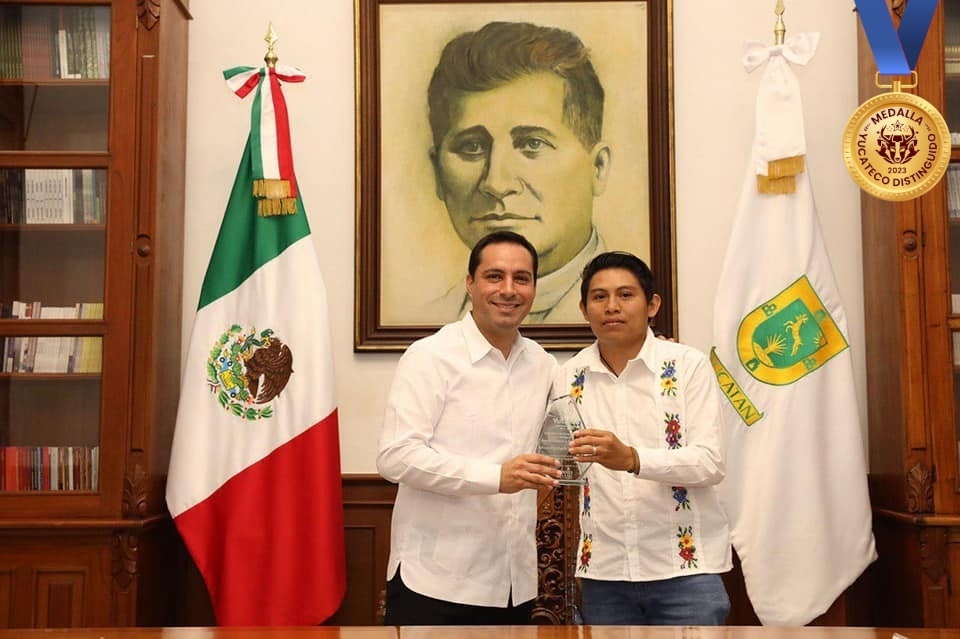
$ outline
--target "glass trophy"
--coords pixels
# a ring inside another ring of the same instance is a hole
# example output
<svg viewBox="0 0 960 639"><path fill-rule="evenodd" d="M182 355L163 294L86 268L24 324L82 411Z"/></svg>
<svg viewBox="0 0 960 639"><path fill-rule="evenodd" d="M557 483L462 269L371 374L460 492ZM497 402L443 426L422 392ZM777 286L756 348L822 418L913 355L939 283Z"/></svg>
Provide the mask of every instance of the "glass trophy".
<svg viewBox="0 0 960 639"><path fill-rule="evenodd" d="M575 400L569 394L549 401L541 429L537 452L541 454L550 456L560 461L561 469L560 485L579 486L584 484L584 475L592 462L580 462L577 456L570 453L568 447L575 431L586 428Z"/></svg>

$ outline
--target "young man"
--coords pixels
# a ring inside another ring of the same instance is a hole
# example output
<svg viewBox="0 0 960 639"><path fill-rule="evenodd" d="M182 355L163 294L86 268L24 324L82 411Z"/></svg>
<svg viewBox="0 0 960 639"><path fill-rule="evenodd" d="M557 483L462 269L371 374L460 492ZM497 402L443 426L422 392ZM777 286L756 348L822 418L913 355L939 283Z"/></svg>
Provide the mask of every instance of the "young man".
<svg viewBox="0 0 960 639"><path fill-rule="evenodd" d="M594 464L587 470L581 505L581 537L576 573L581 580L584 622L588 624L665 625L717 625L724 622L730 603L719 574L731 569L731 550L727 521L714 488L724 475L721 441L721 398L708 360L700 351L674 342L656 339L648 324L660 308L652 274L644 262L630 253L612 252L596 256L583 271L579 306L597 340L560 367L554 386L554 395L571 394L576 400L587 429L576 432L569 451Z"/></svg>
<svg viewBox="0 0 960 639"><path fill-rule="evenodd" d="M474 32L462 33L445 46L428 88L429 116L434 145L430 153L434 169L438 197L444 202L455 231L469 248L482 236L497 229L522 233L535 246L539 256L539 290L529 320L578 322L576 286L583 266L604 247L593 225L594 198L605 190L611 159L610 148L601 140L604 92L582 41L569 31L523 23L493 22ZM459 286L442 299L461 316L467 305Z"/></svg>
<svg viewBox="0 0 960 639"><path fill-rule="evenodd" d="M388 397L376 463L381 476L399 485L393 512L385 623L391 625L528 624L538 583L535 532L537 487L555 487L559 463L551 457L528 453L535 448L556 363L538 344L519 335L518 328L530 309L536 290L537 254L528 241L517 233L499 231L479 239L470 256L466 285L473 309L464 318L411 345L400 359Z"/></svg>

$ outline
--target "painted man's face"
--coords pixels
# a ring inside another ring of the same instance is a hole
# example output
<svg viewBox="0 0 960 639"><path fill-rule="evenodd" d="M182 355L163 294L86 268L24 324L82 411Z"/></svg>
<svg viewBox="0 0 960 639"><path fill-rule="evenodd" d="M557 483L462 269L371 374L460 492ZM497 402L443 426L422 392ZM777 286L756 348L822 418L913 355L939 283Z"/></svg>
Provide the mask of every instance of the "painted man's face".
<svg viewBox="0 0 960 639"><path fill-rule="evenodd" d="M510 230L524 235L539 250L541 274L547 274L562 266L579 252L589 239L591 233L593 200L604 188L610 161L610 150L601 143L588 151L563 120L564 80L551 73L540 73L521 78L489 91L460 93L451 99L450 127L433 154L438 195L445 203L455 230L466 245L471 248L481 237L495 230Z"/></svg>

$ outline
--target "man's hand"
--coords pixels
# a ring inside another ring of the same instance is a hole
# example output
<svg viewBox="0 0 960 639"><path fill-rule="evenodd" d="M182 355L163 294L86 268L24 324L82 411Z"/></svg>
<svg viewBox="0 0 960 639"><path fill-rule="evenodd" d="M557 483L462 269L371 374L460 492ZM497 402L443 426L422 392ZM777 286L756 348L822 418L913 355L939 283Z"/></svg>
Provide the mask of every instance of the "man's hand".
<svg viewBox="0 0 960 639"><path fill-rule="evenodd" d="M504 493L515 493L525 489L535 489L540 486L555 487L561 474L559 461L551 457L538 454L523 454L501 465L499 492Z"/></svg>
<svg viewBox="0 0 960 639"><path fill-rule="evenodd" d="M629 471L634 470L635 460L633 449L620 441L612 432L592 429L582 429L574 432L574 438L569 445L569 452L577 456L584 462L596 462L612 470L622 470Z"/></svg>

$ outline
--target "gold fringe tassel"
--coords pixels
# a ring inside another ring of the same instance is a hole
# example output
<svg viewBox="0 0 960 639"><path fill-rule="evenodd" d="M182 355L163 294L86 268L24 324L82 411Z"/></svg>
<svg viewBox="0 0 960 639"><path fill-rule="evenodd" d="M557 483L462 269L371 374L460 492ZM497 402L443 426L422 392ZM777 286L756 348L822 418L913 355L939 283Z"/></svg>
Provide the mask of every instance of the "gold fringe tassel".
<svg viewBox="0 0 960 639"><path fill-rule="evenodd" d="M260 199L257 201L258 211L258 216L267 217L281 215L292 215L298 212L297 202L296 198L280 198L278 199Z"/></svg>
<svg viewBox="0 0 960 639"><path fill-rule="evenodd" d="M805 167L805 155L792 156L794 157L783 158L768 162L768 170L767 177L774 178L779 178L796 175L804 171Z"/></svg>
<svg viewBox="0 0 960 639"><path fill-rule="evenodd" d="M290 197L290 182L287 180L260 178L253 181L253 196L259 198L277 199Z"/></svg>
<svg viewBox="0 0 960 639"><path fill-rule="evenodd" d="M796 192L796 180L795 176L788 176L777 178L772 178L768 176L757 175L757 188L759 193L764 194L790 194Z"/></svg>

